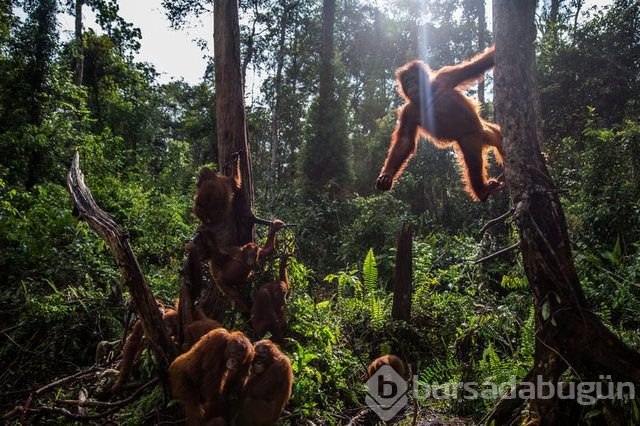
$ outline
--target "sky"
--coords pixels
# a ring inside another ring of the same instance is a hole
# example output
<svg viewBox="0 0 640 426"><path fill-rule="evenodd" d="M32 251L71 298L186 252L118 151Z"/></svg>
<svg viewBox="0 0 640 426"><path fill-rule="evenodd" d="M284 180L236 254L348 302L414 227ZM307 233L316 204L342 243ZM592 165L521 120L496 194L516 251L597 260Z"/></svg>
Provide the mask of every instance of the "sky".
<svg viewBox="0 0 640 426"><path fill-rule="evenodd" d="M160 0L124 0L119 2L120 6L120 15L127 21L142 29L142 43L140 52L136 59L140 61L152 63L161 74L160 79L162 83L181 78L187 82L193 84L200 82L204 74L207 62L202 56L213 54L211 47L213 36L213 17L198 19L192 18L188 28L179 30L171 29ZM209 51L202 51L195 40L199 38L208 40Z"/></svg>
<svg viewBox="0 0 640 426"><path fill-rule="evenodd" d="M213 54L211 47L213 36L213 18L198 20L192 17L188 28L177 30L171 29L160 0L119 0L119 13L122 18L140 29L142 33L141 48L139 54L134 58L140 62L147 62L153 64L159 74L159 83L182 79L191 84L196 84L201 81L205 71L207 62L204 56ZM85 27L97 28L94 15L86 5L83 9L83 20ZM73 17L64 15L61 19L63 30L70 35L74 26ZM203 52L196 42L197 38L209 40L209 50Z"/></svg>
<svg viewBox="0 0 640 426"><path fill-rule="evenodd" d="M141 49L135 60L153 64L160 74L159 83L182 79L191 84L196 84L201 81L205 71L207 62L204 56L212 56L213 22L212 16L204 16L199 20L192 17L187 29L175 30L171 29L160 0L119 0L120 16L142 30ZM84 25L95 28L94 17L89 8L85 7L83 14ZM62 20L63 29L71 35L73 27L73 16L64 16ZM611 4L613 0L588 0L585 7L594 4L600 5ZM197 38L209 41L207 50L203 52L196 42Z"/></svg>

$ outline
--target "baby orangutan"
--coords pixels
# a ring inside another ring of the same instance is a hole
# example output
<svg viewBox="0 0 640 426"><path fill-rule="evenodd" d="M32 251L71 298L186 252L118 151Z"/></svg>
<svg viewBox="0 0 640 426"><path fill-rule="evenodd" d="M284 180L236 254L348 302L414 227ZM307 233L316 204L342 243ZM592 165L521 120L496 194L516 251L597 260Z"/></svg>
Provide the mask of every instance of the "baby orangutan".
<svg viewBox="0 0 640 426"><path fill-rule="evenodd" d="M379 369L386 365L390 366L402 377L404 377L404 363L398 356L394 355L385 355L379 357L372 361L367 370L367 374L364 380L367 380L373 376Z"/></svg>
<svg viewBox="0 0 640 426"><path fill-rule="evenodd" d="M275 424L282 412L291 395L293 380L293 372L289 358L283 354L275 344L268 340L261 340L254 344L255 354L253 361L253 371L244 388L244 396L241 409L234 424L240 426L266 426Z"/></svg>
<svg viewBox="0 0 640 426"><path fill-rule="evenodd" d="M285 299L289 290L288 278L286 269L288 257L284 256L281 260L278 280L266 283L261 286L255 294L251 311L251 318L254 330L255 337L259 339L263 337L267 332L271 332L274 341L281 344L284 336L285 320Z"/></svg>
<svg viewBox="0 0 640 426"><path fill-rule="evenodd" d="M211 273L215 282L223 293L233 301L236 309L241 312L246 313L251 312L245 300L245 294L248 294L247 282L260 260L274 253L276 242L276 233L285 225L281 220L275 220L272 224L264 248L252 242L240 247L219 247L215 245L213 240L205 236L207 257L210 261ZM207 229L201 226L200 231L203 235L207 234Z"/></svg>

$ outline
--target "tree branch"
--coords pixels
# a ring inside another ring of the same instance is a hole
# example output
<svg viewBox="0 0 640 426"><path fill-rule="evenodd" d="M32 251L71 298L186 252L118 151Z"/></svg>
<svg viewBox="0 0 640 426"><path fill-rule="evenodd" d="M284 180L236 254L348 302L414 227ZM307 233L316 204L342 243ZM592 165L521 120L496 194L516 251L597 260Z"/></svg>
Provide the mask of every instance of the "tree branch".
<svg viewBox="0 0 640 426"><path fill-rule="evenodd" d="M483 226L479 232L479 236L483 236L486 231L493 226L494 226L499 223L504 221L515 213L515 209L513 208L508 211L502 215L496 218L490 220Z"/></svg>
<svg viewBox="0 0 640 426"><path fill-rule="evenodd" d="M518 249L520 248L520 241L518 241L518 242L512 245L502 249L498 251L480 259L477 260L473 263L480 263L492 260L493 259L502 255Z"/></svg>
<svg viewBox="0 0 640 426"><path fill-rule="evenodd" d="M138 317L142 320L145 333L149 339L159 364L161 374L167 371L169 365L177 354L177 349L170 339L162 321L162 317L151 291L128 241L128 233L118 226L112 218L97 205L90 191L85 184L84 177L79 167L79 153L75 152L67 180L67 186L71 196L75 212L80 220L84 220L108 245L117 263L126 285L130 291Z"/></svg>

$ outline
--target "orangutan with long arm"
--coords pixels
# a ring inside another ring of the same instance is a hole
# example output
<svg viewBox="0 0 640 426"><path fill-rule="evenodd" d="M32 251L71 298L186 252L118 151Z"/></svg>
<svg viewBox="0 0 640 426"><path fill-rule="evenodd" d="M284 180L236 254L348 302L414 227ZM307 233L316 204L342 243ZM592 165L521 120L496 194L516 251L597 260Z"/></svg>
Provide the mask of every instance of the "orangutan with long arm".
<svg viewBox="0 0 640 426"><path fill-rule="evenodd" d="M393 135L385 162L376 183L377 189L384 191L389 190L405 169L409 161L416 151L416 141L420 132L428 136L437 147L446 147L453 146L457 153L467 191L476 200L484 201L492 191L502 185L496 179L487 179L487 152L493 148L498 162L502 163L502 140L499 126L486 121L480 117L477 104L461 92L466 86L481 78L483 74L494 66L494 48L492 47L470 60L454 66L446 66L434 72L425 64L419 61L413 61L398 69L396 76L400 93L407 102L398 110L398 123Z"/></svg>

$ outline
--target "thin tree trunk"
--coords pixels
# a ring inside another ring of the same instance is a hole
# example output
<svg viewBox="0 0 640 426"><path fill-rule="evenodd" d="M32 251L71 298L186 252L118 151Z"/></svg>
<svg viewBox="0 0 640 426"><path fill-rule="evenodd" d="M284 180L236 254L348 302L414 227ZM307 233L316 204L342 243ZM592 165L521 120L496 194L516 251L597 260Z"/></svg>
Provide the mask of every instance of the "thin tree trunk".
<svg viewBox="0 0 640 426"><path fill-rule="evenodd" d="M499 123L503 131L505 158L505 178L515 209L516 224L520 237L524 267L534 299L536 322L535 356L532 380L542 379L556 386L567 366L578 381L598 381L599 377L610 375L614 381L630 381L640 385L640 354L627 346L605 327L587 305L574 265L564 214L558 198L558 191L550 177L540 149L541 140L539 102L535 80L534 45L536 30L534 23L536 0L495 0L494 5L494 32L496 41L495 97L498 110ZM565 424L576 421L575 400L569 406L559 398L545 398L539 394L530 403L530 416L542 424Z"/></svg>
<svg viewBox="0 0 640 426"><path fill-rule="evenodd" d="M334 69L333 65L334 45L334 34L333 36L336 8L336 4L335 0L323 0L322 21L322 38L321 59L319 81L319 98L321 112L333 101L334 87Z"/></svg>
<svg viewBox="0 0 640 426"><path fill-rule="evenodd" d="M486 38L487 29L486 16L485 0L477 0L478 2L477 12L478 16L478 51L481 51L485 49L487 43ZM483 112L487 113L486 112L484 107L485 101L485 83L484 79L481 79L478 84L478 100L482 106Z"/></svg>
<svg viewBox="0 0 640 426"><path fill-rule="evenodd" d="M218 149L218 162L220 169L226 175L232 175L231 159L233 153L242 152L242 194L248 207L245 213L253 212L253 180L251 164L251 153L247 135L246 119L244 103L240 49L240 33L237 0L220 0L214 2L214 32L216 107L217 139ZM243 214L238 219L238 245L242 245L253 240L253 222L247 214Z"/></svg>
<svg viewBox="0 0 640 426"><path fill-rule="evenodd" d="M76 0L75 7L75 38L77 51L76 54L76 60L74 78L75 85L81 85L83 81L84 55L83 35L82 32L83 28L82 11L84 0Z"/></svg>
<svg viewBox="0 0 640 426"><path fill-rule="evenodd" d="M286 34L288 28L289 18L289 14L292 6L285 1L281 1L282 13L279 25L279 35L278 48L275 79L274 84L274 105L272 114L271 135L271 191L276 189L279 173L279 150L280 128L281 100L282 76L284 65Z"/></svg>
<svg viewBox="0 0 640 426"><path fill-rule="evenodd" d="M558 24L560 8L562 0L551 0L549 11L545 28L544 34L543 36L546 43L550 42L551 49L552 48L558 45L558 34L559 26Z"/></svg>
<svg viewBox="0 0 640 426"><path fill-rule="evenodd" d="M317 103L313 105L310 114L313 129L304 149L302 165L302 171L304 178L304 190L310 193L318 194L323 192L333 199L343 198L348 192L351 178L351 157L350 144L346 134L346 115L341 104L336 88L336 67L334 59L334 31L336 15L336 0L323 0L322 21L322 43L320 57L320 65Z"/></svg>
<svg viewBox="0 0 640 426"><path fill-rule="evenodd" d="M242 89L245 94L246 92L246 76L248 67L252 60L255 53L255 49L254 44L255 44L256 28L259 13L258 8L258 0L253 3L254 7L254 19L252 25L251 33L246 41L246 55L242 64Z"/></svg>
<svg viewBox="0 0 640 426"><path fill-rule="evenodd" d="M559 11L562 0L551 0L549 16L549 21L553 23L557 24L559 16Z"/></svg>
<svg viewBox="0 0 640 426"><path fill-rule="evenodd" d="M58 6L56 0L40 0L36 5L35 9L30 17L36 24L36 29L33 41L34 45L34 57L29 71L26 76L25 81L31 87L32 107L28 109L27 114L30 124L37 126L41 125L45 117L46 91L46 83L50 76L57 40L57 10ZM38 145L32 145L29 149L29 165L25 185L29 189L41 181L46 156L50 154Z"/></svg>
<svg viewBox="0 0 640 426"><path fill-rule="evenodd" d="M578 22L581 11L584 4L584 0L577 0L573 2L573 3L576 9L574 14L573 31L574 38L577 31L578 26Z"/></svg>

